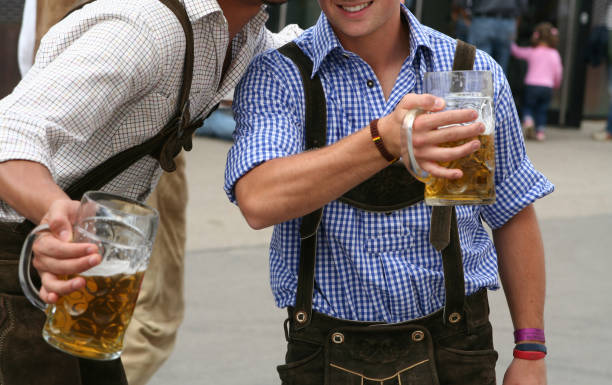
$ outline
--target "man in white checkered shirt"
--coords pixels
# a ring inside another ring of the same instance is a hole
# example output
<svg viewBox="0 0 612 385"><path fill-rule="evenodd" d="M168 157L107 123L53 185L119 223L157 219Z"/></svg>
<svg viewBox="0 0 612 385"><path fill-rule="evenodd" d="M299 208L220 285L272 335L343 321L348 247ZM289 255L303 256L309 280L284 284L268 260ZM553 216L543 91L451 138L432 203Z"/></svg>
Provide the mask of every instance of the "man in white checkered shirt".
<svg viewBox="0 0 612 385"><path fill-rule="evenodd" d="M473 110L444 110L445 100L424 93L424 73L452 70L457 41L420 23L399 0L349 1L319 0L323 13L316 24L295 40L296 47L266 52L256 58L235 90L234 107L236 121L235 142L227 157L225 191L254 229L274 226L269 255L270 283L277 307L289 309L284 333L288 343L285 364L277 367L283 385L395 384L495 385L497 352L493 348L491 324L488 319L487 290L499 289L498 272L504 287L519 343L511 354L515 357L505 374L504 384L546 384L546 372L543 321L545 290L544 250L532 202L552 192L554 186L534 168L526 154L521 128L508 84L500 66L487 53L476 51L473 70L492 72L495 122L495 182L496 202L489 205L455 205L456 221L449 242L435 242L442 226L432 225L432 207L426 205L416 189L395 187L398 179L409 181L409 175L380 176L382 171L406 171L394 163L402 152L401 125L410 110L418 109L430 112L415 118L412 139L417 163L434 177L460 179L462 170L445 168L441 164L473 153L481 144L475 138L486 129ZM320 107L314 83L306 93L308 81L318 75L326 108ZM304 56L301 61L313 63L299 71L289 52ZM378 200L392 190L395 200ZM452 148L441 145L456 141L462 144ZM493 238L486 232L485 223L492 229ZM457 62L467 61L465 55L459 55Z"/></svg>
<svg viewBox="0 0 612 385"><path fill-rule="evenodd" d="M69 200L63 190L114 154L135 146L152 137L175 115L183 74L183 60L185 53L185 34L175 15L158 0L98 0L71 14L52 28L42 41L34 65L14 91L0 102L0 223L10 229L26 219L34 223L49 223L53 234L42 236L37 244L34 263L42 279L41 297L48 303L54 303L59 296L84 285L83 278L60 281L55 274L78 273L101 262L99 254L88 245L70 243L70 221L78 202ZM282 3L287 0L183 0L194 34L194 71L189 103L192 119L206 116L236 84L253 56L266 49L278 46L301 32L294 26L275 36L264 29L267 18L263 3ZM121 365L69 360L56 350L35 353L41 345L46 346L37 329L16 343L8 337L18 336L15 327L23 325L12 287L6 288L16 277L4 275L0 296L0 317L9 320L0 324L0 383L7 385L24 384L113 384L126 383ZM147 156L131 166L102 189L143 201L152 190L161 172L157 160ZM11 260L1 266L13 265L13 251L4 242L0 247L0 259ZM19 306L29 306L21 296ZM28 348L28 354L21 354L21 348Z"/></svg>

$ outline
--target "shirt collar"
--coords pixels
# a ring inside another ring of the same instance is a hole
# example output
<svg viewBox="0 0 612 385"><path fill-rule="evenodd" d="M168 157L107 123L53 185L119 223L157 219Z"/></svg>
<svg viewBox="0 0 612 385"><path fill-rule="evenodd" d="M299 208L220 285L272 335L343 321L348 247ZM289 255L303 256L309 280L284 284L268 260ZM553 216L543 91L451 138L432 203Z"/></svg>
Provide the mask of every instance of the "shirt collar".
<svg viewBox="0 0 612 385"><path fill-rule="evenodd" d="M217 0L182 0L189 18L192 24L199 20L211 15L216 14L220 17L225 18L222 9ZM262 25L267 21L268 17L266 10L266 6L262 5L259 12L245 25L245 27L253 23L258 25Z"/></svg>
<svg viewBox="0 0 612 385"><path fill-rule="evenodd" d="M318 71L322 63L329 54L336 50L345 55L350 53L343 48L324 13L322 13L313 29L313 44L306 53L310 57L313 62L313 71L311 76L314 76ZM432 52L431 44L426 29L408 9L405 5L401 4L402 10L410 27L410 54L408 61L414 65L415 59L419 63L425 52L430 53ZM425 57L424 60L430 60Z"/></svg>

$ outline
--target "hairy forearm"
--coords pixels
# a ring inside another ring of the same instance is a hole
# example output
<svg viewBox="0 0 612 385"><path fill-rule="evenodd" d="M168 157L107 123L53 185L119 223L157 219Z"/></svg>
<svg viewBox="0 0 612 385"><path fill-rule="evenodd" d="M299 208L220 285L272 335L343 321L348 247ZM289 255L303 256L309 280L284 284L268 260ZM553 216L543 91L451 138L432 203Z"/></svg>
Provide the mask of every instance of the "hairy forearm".
<svg viewBox="0 0 612 385"><path fill-rule="evenodd" d="M252 228L262 228L302 216L319 208L338 197L389 164L381 155L372 142L369 130L366 128L329 146L288 157L270 160L258 166L242 177L236 185L236 195L240 209Z"/></svg>
<svg viewBox="0 0 612 385"><path fill-rule="evenodd" d="M60 199L69 199L66 195L57 185L53 179L47 168L39 163L23 160L12 160L0 163L0 199L7 203L19 213L34 223L39 223L53 201Z"/></svg>
<svg viewBox="0 0 612 385"><path fill-rule="evenodd" d="M515 329L528 328L544 328L544 322L543 318L545 297L545 271L544 250L541 235L534 209L531 204L519 213L503 226L493 232L499 259L499 271Z"/></svg>

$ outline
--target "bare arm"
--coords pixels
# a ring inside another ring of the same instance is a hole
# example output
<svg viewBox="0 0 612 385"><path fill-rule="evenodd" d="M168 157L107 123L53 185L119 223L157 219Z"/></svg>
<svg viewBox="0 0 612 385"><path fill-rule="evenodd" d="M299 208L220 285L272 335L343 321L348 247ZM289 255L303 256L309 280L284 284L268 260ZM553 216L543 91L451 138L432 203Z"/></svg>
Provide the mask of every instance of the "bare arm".
<svg viewBox="0 0 612 385"><path fill-rule="evenodd" d="M352 187L385 167L387 163L371 142L369 133L365 128L358 132L328 147L310 151L284 158L272 159L253 169L241 178L236 185L236 195L239 206L250 226L257 229L302 216L321 207L326 203L336 198Z"/></svg>
<svg viewBox="0 0 612 385"><path fill-rule="evenodd" d="M41 236L35 245L34 249L36 256L33 262L41 277L43 286L40 292L41 298L47 302L55 302L60 295L81 287L85 284L83 278L77 278L67 281L57 279L57 274L65 274L81 272L99 263L100 258L94 245L70 243L72 223L79 203L72 201L57 185L46 167L39 163L22 160L12 160L0 163L0 199L6 202L19 213L34 223L45 223L49 224L53 236L45 235Z"/></svg>
<svg viewBox="0 0 612 385"><path fill-rule="evenodd" d="M514 57L525 60L529 59L531 53L533 49L534 48L528 47L522 47L517 45L516 43L512 42L511 45L511 53Z"/></svg>
<svg viewBox="0 0 612 385"><path fill-rule="evenodd" d="M388 165L372 142L368 126L330 146L292 156L270 160L254 168L238 181L235 188L236 197L240 208L250 226L258 229L302 216L333 200ZM440 148L438 144L462 138L474 137L485 128L479 123L442 130L435 128L453 123L462 123L475 120L477 114L471 110L454 110L419 116L415 122L413 138L415 153L421 167L433 175L448 178L457 178L461 176L461 170L450 170L439 166L436 162L459 158L475 151L479 144L476 139L456 148ZM443 100L429 95L410 94L403 99L394 112L380 119L379 132L388 150L398 157L400 153L400 126L407 110L418 107L428 111L440 111L444 105Z"/></svg>
<svg viewBox="0 0 612 385"><path fill-rule="evenodd" d="M47 211L53 201L60 199L69 199L65 193L59 188L53 179L48 169L40 163L23 160L13 160L0 163L0 198L7 203L18 212L34 223L39 223Z"/></svg>
<svg viewBox="0 0 612 385"><path fill-rule="evenodd" d="M544 249L534 207L530 205L516 215L500 228L493 231L494 239L499 258L499 272L506 296L513 323L515 329L528 328L545 328L543 319L546 281L545 276ZM546 372L544 360L531 361L514 359L504 378L504 384L546 384Z"/></svg>

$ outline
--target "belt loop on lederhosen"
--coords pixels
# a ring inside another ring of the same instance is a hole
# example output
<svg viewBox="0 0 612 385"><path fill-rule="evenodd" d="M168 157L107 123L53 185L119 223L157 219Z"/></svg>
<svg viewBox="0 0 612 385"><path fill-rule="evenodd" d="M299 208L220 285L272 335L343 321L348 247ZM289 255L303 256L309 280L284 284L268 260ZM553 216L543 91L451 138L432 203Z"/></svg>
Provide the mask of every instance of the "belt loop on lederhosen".
<svg viewBox="0 0 612 385"><path fill-rule="evenodd" d="M432 214L430 242L442 254L446 296L444 311L444 323L450 327L459 327L466 319L465 294L464 276L455 207L433 207ZM326 105L324 92L318 75L312 76L312 62L295 43L291 42L280 48L279 52L291 59L299 69L303 85L305 105L305 148L310 149L324 146L326 142ZM317 241L317 232L322 216L322 208L303 217L300 227L300 255L295 308L292 315L291 325L296 331L309 326L312 316L312 307ZM455 54L453 70L472 69L475 56L475 47L458 40ZM469 328L469 321L465 324ZM415 202L411 201L406 206Z"/></svg>

